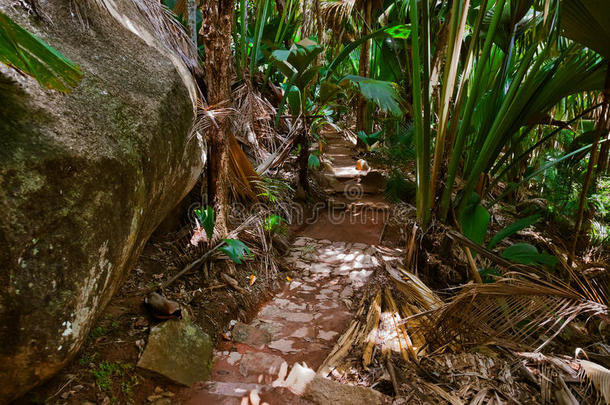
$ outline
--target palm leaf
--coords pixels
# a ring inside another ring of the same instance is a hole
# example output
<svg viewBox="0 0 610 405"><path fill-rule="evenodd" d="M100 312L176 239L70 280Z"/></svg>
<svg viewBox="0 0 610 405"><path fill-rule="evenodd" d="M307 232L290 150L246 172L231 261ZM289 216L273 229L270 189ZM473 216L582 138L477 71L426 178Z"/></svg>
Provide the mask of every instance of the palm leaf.
<svg viewBox="0 0 610 405"><path fill-rule="evenodd" d="M589 300L578 292L558 281L549 282L520 273L512 273L493 284L469 284L463 287L459 294L450 302L433 313L426 316L431 319L424 332L427 341L433 349L456 343L464 345L476 345L491 340L502 340L528 346L534 346L539 350L555 337L568 323L578 316L587 314L606 316L608 312L607 306L601 303Z"/></svg>
<svg viewBox="0 0 610 405"><path fill-rule="evenodd" d="M610 370L600 365L590 361L584 360L579 360L578 362L581 367L580 374L581 378L584 377L589 380L604 399L606 403L610 403Z"/></svg>
<svg viewBox="0 0 610 405"><path fill-rule="evenodd" d="M586 46L606 57L610 57L610 27L607 25L610 20L610 2L603 0L563 0L561 6L562 11L561 16L561 27L564 35L569 38Z"/></svg>
<svg viewBox="0 0 610 405"><path fill-rule="evenodd" d="M353 75L346 75L341 81L342 85L347 81L352 82L358 86L363 96L369 101L376 103L382 110L390 113L396 116L402 115L403 111L401 107L402 100L399 94L398 86L392 82L371 79Z"/></svg>
<svg viewBox="0 0 610 405"><path fill-rule="evenodd" d="M69 92L82 80L82 73L79 67L40 39L17 24L0 11L0 62L5 64L33 77L43 86L65 92Z"/></svg>

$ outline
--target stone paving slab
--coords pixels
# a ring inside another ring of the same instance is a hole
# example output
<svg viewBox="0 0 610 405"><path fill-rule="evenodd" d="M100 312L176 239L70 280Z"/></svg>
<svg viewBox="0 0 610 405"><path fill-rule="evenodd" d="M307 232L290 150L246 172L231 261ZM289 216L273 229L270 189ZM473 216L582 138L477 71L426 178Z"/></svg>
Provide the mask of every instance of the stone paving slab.
<svg viewBox="0 0 610 405"><path fill-rule="evenodd" d="M232 403L242 388L256 389L263 394L273 388L273 381L290 365L303 362L312 369L319 367L347 326L352 314L346 304L355 291L362 287L371 276L378 262L375 256L377 249L370 245L342 241L318 240L306 237L300 237L295 240L291 251L286 258L295 271L290 284L261 309L255 319L248 324L236 323L232 332L234 340L222 343L215 353L211 379L216 384L206 385L200 397L213 398L220 403ZM273 394L270 400L269 405L274 405Z"/></svg>

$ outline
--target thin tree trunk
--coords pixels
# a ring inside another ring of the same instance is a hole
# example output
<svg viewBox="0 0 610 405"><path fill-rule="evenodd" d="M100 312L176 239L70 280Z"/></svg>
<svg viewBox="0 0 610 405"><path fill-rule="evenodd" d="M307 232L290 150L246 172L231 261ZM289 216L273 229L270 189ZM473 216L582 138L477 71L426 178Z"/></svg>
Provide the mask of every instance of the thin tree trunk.
<svg viewBox="0 0 610 405"><path fill-rule="evenodd" d="M234 6L233 0L204 0L202 5L203 21L200 32L206 55L204 64L208 91L208 104L215 105L231 100L231 91L233 59L231 49L231 40ZM229 120L218 119L219 128L213 127L209 132L208 194L208 200L214 208L216 217L216 230L221 236L225 236L228 232L227 220L228 190L229 181L228 176L228 150L227 135L230 124Z"/></svg>
<svg viewBox="0 0 610 405"><path fill-rule="evenodd" d="M197 13L196 0L187 0L187 22L189 30L190 37L196 49L197 47L197 38L196 17Z"/></svg>
<svg viewBox="0 0 610 405"><path fill-rule="evenodd" d="M601 136L606 133L608 126L608 110L610 99L610 62L608 62L605 83L605 88L603 97L604 101L596 130L595 137L592 145L587 172L581 193L577 214L577 219L574 239L571 251L573 256L575 255L581 231L582 223L583 225L585 203L590 185L593 183L595 188L596 179L594 175L599 155L598 148Z"/></svg>
<svg viewBox="0 0 610 405"><path fill-rule="evenodd" d="M371 40L367 40L361 44L359 63L359 76L364 77L368 77L369 73L369 68L370 50ZM366 131L366 111L367 103L364 97L359 94L356 100L356 131ZM364 22L361 36L365 36L370 33L370 29L372 10L372 2L368 1L366 5Z"/></svg>

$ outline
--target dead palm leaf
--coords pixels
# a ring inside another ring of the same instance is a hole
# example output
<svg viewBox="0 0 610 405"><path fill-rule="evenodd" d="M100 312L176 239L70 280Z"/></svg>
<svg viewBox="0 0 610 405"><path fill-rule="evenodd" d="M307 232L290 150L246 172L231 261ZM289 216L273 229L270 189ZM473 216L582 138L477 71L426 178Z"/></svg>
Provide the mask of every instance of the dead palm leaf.
<svg viewBox="0 0 610 405"><path fill-rule="evenodd" d="M586 360L580 360L577 362L581 365L580 376L581 378L585 378L592 383L595 388L601 395L607 404L610 403L610 370L596 363Z"/></svg>
<svg viewBox="0 0 610 405"><path fill-rule="evenodd" d="M431 322L424 323L426 340L432 349L444 347L453 343L464 345L476 345L491 340L502 340L522 345L533 346L538 351L553 339L571 321L579 315L592 315L607 316L608 309L605 304L587 299L584 295L556 280L550 282L520 273L509 273L506 277L492 284L469 284L463 287L459 294L449 303L427 315Z"/></svg>

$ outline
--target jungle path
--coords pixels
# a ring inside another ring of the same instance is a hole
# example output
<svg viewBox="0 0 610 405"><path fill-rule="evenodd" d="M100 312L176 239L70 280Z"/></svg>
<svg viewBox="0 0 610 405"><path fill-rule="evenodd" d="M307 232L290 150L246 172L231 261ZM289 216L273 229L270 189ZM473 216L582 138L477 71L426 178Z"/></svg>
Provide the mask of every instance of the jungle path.
<svg viewBox="0 0 610 405"><path fill-rule="evenodd" d="M364 286L381 260L396 260L386 249L378 246L383 231L385 216L388 210L382 195L383 185L365 181L372 176L366 171L356 170L355 147L338 133L328 133L322 174L327 178L328 203L318 209L296 229L297 236L286 259L293 270L285 281L286 285L275 297L262 308L250 324L235 323L230 340L220 342L216 349L211 377L209 381L195 385L188 390L185 403L190 405L211 404L243 405L256 403L274 405L319 403L299 396L273 382L286 375L296 363L305 364L314 371L320 367L354 316L353 312L359 304L353 294ZM345 398L347 404L359 399Z"/></svg>

